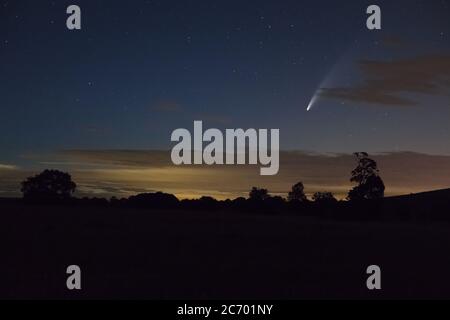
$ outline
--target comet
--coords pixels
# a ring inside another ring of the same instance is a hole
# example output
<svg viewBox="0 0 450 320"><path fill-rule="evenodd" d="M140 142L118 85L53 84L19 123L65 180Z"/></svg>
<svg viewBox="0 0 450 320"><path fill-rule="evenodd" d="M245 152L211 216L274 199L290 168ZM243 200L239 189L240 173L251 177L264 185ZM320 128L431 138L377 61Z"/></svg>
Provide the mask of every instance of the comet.
<svg viewBox="0 0 450 320"><path fill-rule="evenodd" d="M306 111L310 111L318 101L321 96L321 94L326 86L328 79L325 79L318 88L317 88L308 105Z"/></svg>
<svg viewBox="0 0 450 320"><path fill-rule="evenodd" d="M325 80L324 79L318 88L317 88L308 105L306 111L310 111L317 102L318 100L321 96L320 94L326 86L326 85L329 81L329 77L328 76Z"/></svg>
<svg viewBox="0 0 450 320"><path fill-rule="evenodd" d="M333 87L333 83L337 75L341 74L342 76L342 71L344 68L349 69L345 66L349 65L351 51L349 50L347 53L343 54L341 58L336 61L329 72L325 76L317 88L308 105L306 111L311 111L314 106L318 101L319 98L322 97L321 93L328 88Z"/></svg>
<svg viewBox="0 0 450 320"><path fill-rule="evenodd" d="M306 111L310 111L312 107L313 107L317 99L317 94L315 93L311 99L307 107Z"/></svg>

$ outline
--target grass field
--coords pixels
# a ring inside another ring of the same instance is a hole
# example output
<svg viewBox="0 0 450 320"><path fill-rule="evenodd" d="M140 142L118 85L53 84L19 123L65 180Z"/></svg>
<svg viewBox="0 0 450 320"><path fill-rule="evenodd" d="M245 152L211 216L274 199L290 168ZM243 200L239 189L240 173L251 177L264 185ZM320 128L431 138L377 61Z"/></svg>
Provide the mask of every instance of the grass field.
<svg viewBox="0 0 450 320"><path fill-rule="evenodd" d="M209 299L241 299L358 298L450 298L450 226L445 224L381 223L341 223L302 217L237 213L199 213L176 211L157 211L119 208L44 206L28 206L18 203L2 204L0 211L1 266L0 298L82 298ZM66 289L66 267L73 263L82 268L82 291L70 291ZM374 292L366 289L366 268L373 264L380 265L382 272L382 290Z"/></svg>

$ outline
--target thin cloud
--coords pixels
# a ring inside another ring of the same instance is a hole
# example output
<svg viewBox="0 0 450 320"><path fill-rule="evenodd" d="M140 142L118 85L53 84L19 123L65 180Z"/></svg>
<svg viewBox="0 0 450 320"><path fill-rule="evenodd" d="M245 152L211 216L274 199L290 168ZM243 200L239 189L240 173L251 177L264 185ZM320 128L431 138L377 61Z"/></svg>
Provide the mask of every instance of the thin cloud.
<svg viewBox="0 0 450 320"><path fill-rule="evenodd" d="M412 44L406 41L400 37L395 35L389 35L382 38L381 42L386 48L395 49L403 49L409 47L411 47Z"/></svg>
<svg viewBox="0 0 450 320"><path fill-rule="evenodd" d="M137 169L144 168L148 168L163 167L171 165L170 154L166 151L148 150L63 150L53 154L28 156L28 158L38 162L44 165L69 167L84 168L100 168L104 169L113 168L133 168Z"/></svg>
<svg viewBox="0 0 450 320"><path fill-rule="evenodd" d="M0 180L0 190L19 193L20 180L45 168L59 169L69 172L79 187L79 194L86 196L128 196L136 193L157 190L175 194L181 198L203 196L213 196L220 199L246 196L251 187L256 186L268 188L272 194L286 195L292 185L299 181L303 182L309 195L318 191L330 191L340 198L344 198L352 185L349 181L351 171L356 165L354 156L350 154L322 154L297 151L280 151L280 173L270 178L259 175L259 166L195 166L174 166L170 160L170 151L120 150L67 150L51 155L35 156L33 162L42 164L35 171L26 173L22 170L4 171ZM405 194L450 187L450 156L439 156L405 152L373 154L372 156L378 163L386 188L387 195Z"/></svg>
<svg viewBox="0 0 450 320"><path fill-rule="evenodd" d="M20 169L17 166L13 165L4 164L0 164L0 170L15 170Z"/></svg>
<svg viewBox="0 0 450 320"><path fill-rule="evenodd" d="M160 101L155 104L152 108L153 110L161 112L166 112L170 113L175 112L179 112L183 111L183 110L182 106L178 103L174 101L167 100L165 101Z"/></svg>
<svg viewBox="0 0 450 320"><path fill-rule="evenodd" d="M341 100L346 101L391 106L411 106L418 105L416 101L403 95L408 94L443 95L450 89L450 55L424 55L419 57L398 59L390 61L362 60L358 63L363 79L363 83L350 87L322 88L318 94L322 97Z"/></svg>

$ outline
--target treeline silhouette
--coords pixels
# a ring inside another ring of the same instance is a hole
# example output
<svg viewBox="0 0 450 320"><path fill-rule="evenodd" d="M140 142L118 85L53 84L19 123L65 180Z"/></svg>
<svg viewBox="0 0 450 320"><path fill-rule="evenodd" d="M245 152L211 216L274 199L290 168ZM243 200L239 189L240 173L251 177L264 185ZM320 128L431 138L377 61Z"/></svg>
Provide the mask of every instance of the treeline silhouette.
<svg viewBox="0 0 450 320"><path fill-rule="evenodd" d="M76 183L72 181L71 176L67 173L56 170L44 170L43 172L35 176L28 178L20 184L24 199L31 201L49 202L61 200L67 200L71 198L76 189ZM383 197L385 188L375 161L369 158L367 153L362 152L353 154L357 157L357 167L352 171L350 181L358 184L348 193L348 200L377 199ZM142 194L130 197L128 201L137 203L148 202L162 202L170 207L175 202L175 197L158 192L153 194ZM261 201L282 202L286 200L277 196L271 196L267 189L253 187L249 194L249 199L256 201ZM293 185L287 199L288 202L307 202L308 200L304 191L304 186L302 182ZM312 199L316 202L325 203L331 203L337 201L332 193L328 192L318 192L313 195ZM202 197L199 201L207 203L212 203L217 201L210 197ZM117 199L110 200L116 202Z"/></svg>
<svg viewBox="0 0 450 320"><path fill-rule="evenodd" d="M234 199L218 200L208 196L204 196L198 199L189 199L180 200L174 195L161 192L136 194L127 198L77 198L73 196L77 186L69 174L56 170L46 170L36 176L27 178L22 184L23 201L27 204L53 204L77 206L105 206L123 208L134 208L168 210L180 210L197 212L208 211L218 211L255 213L260 214L286 214L322 217L336 219L378 220L383 219L418 219L422 218L448 220L447 215L442 215L442 210L447 211L447 203L442 204L432 212L418 213L411 201L403 198L388 200L384 198L385 186L379 174L377 163L364 152L354 153L357 161L355 169L351 172L350 181L356 184L354 188L349 191L346 201L338 201L331 192L316 192L310 200L306 195L303 183L299 182L293 185L286 198L279 196L272 196L267 189L254 187L250 190L248 198L241 197ZM450 200L448 205L450 209Z"/></svg>

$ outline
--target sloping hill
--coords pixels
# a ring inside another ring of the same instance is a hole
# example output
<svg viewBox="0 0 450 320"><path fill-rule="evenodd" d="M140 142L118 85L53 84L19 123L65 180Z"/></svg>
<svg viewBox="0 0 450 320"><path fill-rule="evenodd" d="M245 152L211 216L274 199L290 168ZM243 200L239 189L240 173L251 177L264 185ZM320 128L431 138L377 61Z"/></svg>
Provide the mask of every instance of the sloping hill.
<svg viewBox="0 0 450 320"><path fill-rule="evenodd" d="M424 220L441 220L450 221L450 189L441 189L443 190L438 190L420 193L401 196L385 198L383 201L382 211L384 217L401 218L417 220L417 219Z"/></svg>

